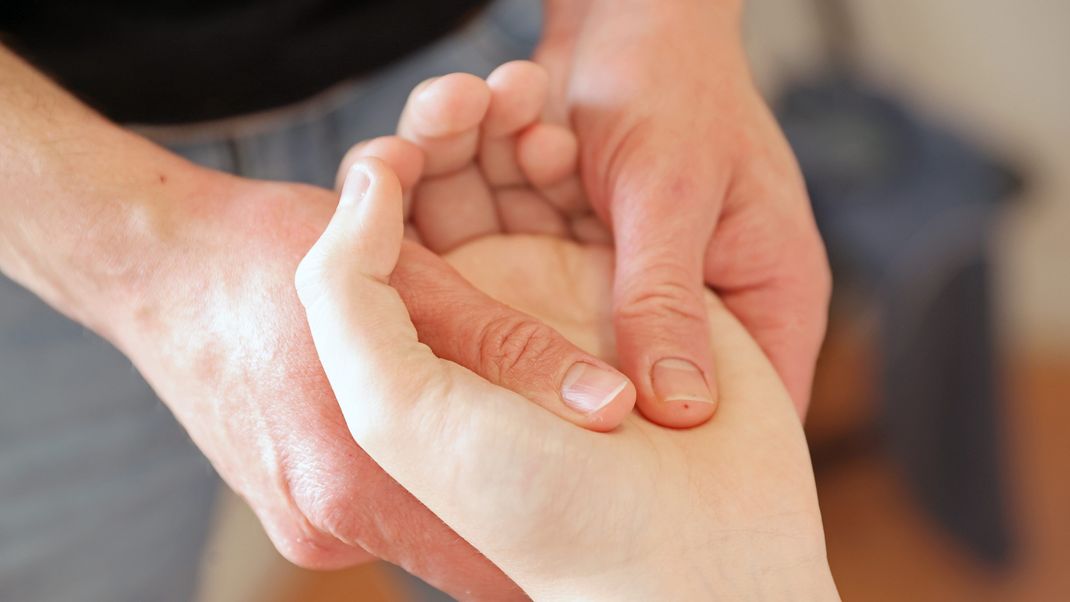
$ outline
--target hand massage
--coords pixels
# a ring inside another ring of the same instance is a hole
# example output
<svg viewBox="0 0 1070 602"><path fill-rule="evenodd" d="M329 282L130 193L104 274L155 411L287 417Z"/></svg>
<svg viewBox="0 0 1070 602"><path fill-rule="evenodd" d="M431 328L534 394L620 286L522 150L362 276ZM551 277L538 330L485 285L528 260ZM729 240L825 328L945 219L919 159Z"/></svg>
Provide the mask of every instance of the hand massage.
<svg viewBox="0 0 1070 602"><path fill-rule="evenodd" d="M77 100L13 53L0 49L0 188L8 202L0 234L0 327L50 329L41 312L56 312L100 335L126 357L169 410L126 420L134 401L94 409L95 397L121 398L87 368L39 361L84 385L64 399L17 410L34 398L32 375L2 374L0 492L17 486L17 462L46 466L15 428L62 440L73 432L116 442L141 429L121 452L134 475L108 491L167 509L168 485L193 493L208 471L191 469L201 454L254 511L280 553L296 564L326 570L383 558L462 600L836 600L803 423L831 285L825 256L790 149L751 83L738 41L738 2L547 2L546 21L533 60L503 60L484 78L462 72L431 73L407 93L394 134L346 138L360 129L332 129L340 144L333 190L257 170L272 162L243 161L242 145L288 150L290 164L319 152L285 140L244 123L225 145L171 136L176 128L123 129ZM89 582L88 599L189 599L189 589L133 589L78 572L74 555L93 529L66 530L71 546L47 529L12 528L0 546L36 546L37 556L21 564L0 550L0 590L26 600L66 599ZM189 514L170 512L152 541L166 548L169 528L188 531L197 503L181 502ZM153 449L186 449L186 436L152 435L172 413L195 446L152 464ZM0 513L23 511L28 525L62 509L13 497ZM71 512L93 504L94 495L71 493ZM229 166L207 158L221 147L232 151ZM364 89L345 102L357 105L375 94ZM63 489L30 484L40 497ZM98 499L115 510L123 507L115 495ZM32 339L5 335L0 346ZM61 397L59 383L42 396Z"/></svg>

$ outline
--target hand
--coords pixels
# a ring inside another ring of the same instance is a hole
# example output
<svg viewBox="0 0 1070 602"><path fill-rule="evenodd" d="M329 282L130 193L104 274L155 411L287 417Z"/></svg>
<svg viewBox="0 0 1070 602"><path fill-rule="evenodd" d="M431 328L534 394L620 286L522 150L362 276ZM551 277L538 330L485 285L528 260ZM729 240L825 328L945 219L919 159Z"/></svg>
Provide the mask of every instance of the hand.
<svg viewBox="0 0 1070 602"><path fill-rule="evenodd" d="M406 191L404 209L408 237L421 240L430 250L444 255L477 238L500 233L538 234L563 237L587 243L609 243L610 234L594 216L570 210L586 206L576 175L577 143L572 131L539 120L546 105L549 82L545 70L529 61L514 61L498 68L485 80L459 72L425 81L414 89L403 111L398 129L399 137L385 137L356 145L341 164L338 183L360 157L379 157L416 184ZM437 335L441 326L420 320L428 304L441 304L440 295L406 295L402 286L402 293L422 339ZM409 250L405 246L401 263L392 275L392 285L409 282L413 275L404 259ZM611 349L597 353L612 358ZM509 387L527 397L529 391Z"/></svg>
<svg viewBox="0 0 1070 602"><path fill-rule="evenodd" d="M335 218L298 268L296 281L318 351L352 436L382 467L536 599L836 599L827 566L816 494L802 431L787 394L767 360L734 318L710 295L705 298L715 358L720 368L721 414L717 421L681 433L660 428L633 414L616 433L597 434L574 427L454 363L443 361L420 343L400 294L390 286L402 243L402 187L383 162L365 159L352 165ZM449 257L467 278L514 306L534 311L578 341L607 344L612 253L603 247L583 247L562 239L513 235L484 237L455 250Z"/></svg>
<svg viewBox="0 0 1070 602"><path fill-rule="evenodd" d="M824 332L831 281L826 259L795 160L773 117L753 86L739 37L739 1L564 0L548 3L548 23L535 60L550 69L556 118L574 127L582 150L580 163L583 186L596 214L612 227L618 258L614 288L614 318L622 369L638 387L638 406L646 416L662 424L684 426L700 423L713 413L712 405L689 403L692 399L717 397L715 371L658 370L658 362L669 357L671 366L713 367L707 332L702 292L707 283L754 337L785 382L800 416L805 416L816 357Z"/></svg>
<svg viewBox="0 0 1070 602"><path fill-rule="evenodd" d="M7 204L0 225L0 269L58 309L109 339L130 357L230 486L250 503L280 551L299 565L322 568L339 567L369 558L365 550L401 565L460 598L505 599L521 595L512 582L394 482L350 438L315 354L292 282L294 268L330 218L337 196L318 188L235 178L197 167L102 119L0 46L0 190ZM612 429L634 403L634 388L618 373L573 346L545 326L478 293L440 259L415 245L407 245L408 280L396 286L413 298L434 294L434 300L411 312L429 334L423 339L438 353L524 395L570 421L588 428ZM409 147L412 171L401 173L410 185L419 172L420 153Z"/></svg>
<svg viewBox="0 0 1070 602"><path fill-rule="evenodd" d="M511 581L382 471L351 439L315 354L304 316L292 285L295 266L327 222L338 198L331 191L305 186L244 180L188 166L167 184L177 197L157 204L161 211L146 218L144 226L157 232L157 255L146 255L132 318L111 307L112 338L133 360L230 486L249 502L279 550L294 563L313 568L335 568L363 561L371 554L397 563L460 598L506 599L520 595ZM606 364L569 344L543 325L478 293L435 255L409 244L405 263L411 278L397 286L413 297L434 293L436 301L414 311L414 318L439 329L423 340L436 350L494 382L526 392L526 396L579 425L612 429L631 408L635 392L619 373L596 370ZM609 402L584 414L563 405L560 386L576 363L588 374L600 375L586 398ZM593 395L608 383L615 397Z"/></svg>

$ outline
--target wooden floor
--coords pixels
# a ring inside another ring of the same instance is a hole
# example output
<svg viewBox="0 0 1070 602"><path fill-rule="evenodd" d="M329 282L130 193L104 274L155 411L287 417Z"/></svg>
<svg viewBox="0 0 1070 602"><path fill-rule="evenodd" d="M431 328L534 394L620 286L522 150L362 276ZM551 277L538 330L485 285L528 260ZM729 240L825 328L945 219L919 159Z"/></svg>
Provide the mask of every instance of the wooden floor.
<svg viewBox="0 0 1070 602"><path fill-rule="evenodd" d="M818 471L818 484L832 569L845 600L887 601L916 600L953 601L1070 601L1070 358L1022 357L1011 366L1009 420L1012 505L1017 541L1014 567L1003 574L992 574L973 562L929 524L906 493L892 466L878 454L866 454L831 469Z"/></svg>
<svg viewBox="0 0 1070 602"><path fill-rule="evenodd" d="M1070 358L1040 354L1021 354L1009 365L1011 403L1007 413L1011 448L1012 501L1018 543L1015 567L1001 575L987 572L954 547L918 510L879 448L859 448L832 462L822 461L821 445L846 429L859 429L869 418L869 409L850 403L869 386L867 354L848 337L829 343L824 364L837 366L818 381L823 407L815 407L809 429L817 452L819 494L823 511L832 570L845 600L880 601L1070 601ZM352 600L415 600L423 598L412 594L390 574L374 567L326 574L303 573L278 600L309 602Z"/></svg>

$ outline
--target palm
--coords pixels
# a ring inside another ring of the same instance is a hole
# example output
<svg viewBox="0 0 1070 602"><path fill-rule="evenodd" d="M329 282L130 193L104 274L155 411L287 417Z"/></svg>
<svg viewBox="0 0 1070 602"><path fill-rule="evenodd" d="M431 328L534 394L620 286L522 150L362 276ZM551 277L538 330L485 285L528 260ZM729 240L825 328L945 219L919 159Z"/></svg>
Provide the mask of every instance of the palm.
<svg viewBox="0 0 1070 602"><path fill-rule="evenodd" d="M611 248L591 241L607 237L576 235L591 231L579 226L585 202L577 181L576 144L572 132L538 122L547 92L539 77L545 75L531 63L512 63L497 70L486 82L461 74L436 79L434 94L426 94L426 84L413 92L402 116L398 132L421 148L425 161L424 177L413 185L411 218L420 236L478 288L510 306L537 317L587 351L614 363L616 353L610 307L614 257ZM502 448L515 452L513 460L522 467L536 458L546 481L530 488L526 496L552 525L575 530L553 540L564 547L540 557L575 560L571 546L600 531L585 530L591 508L614 510L596 518L623 526L639 516L670 518L713 512L712 520L734 528L782 523L784 536L821 534L802 429L783 386L753 341L711 293L708 300L719 351L731 350L731 357L722 359L724 411L712 424L685 432L665 430L634 414L614 437L601 437L550 418L528 432L528 448L502 441ZM624 553L644 551L666 532L692 525L650 523L650 540L609 547ZM674 491L674 486L650 487L667 481L710 488L695 498L659 497L659 492ZM665 509L673 503L718 502L717 507ZM559 455L562 447L587 461L562 465ZM494 507L515 503L515 492L489 487L503 496ZM560 503L561 491L583 492L568 505ZM630 529L608 529L608 533L630 533ZM623 504L621 492L630 492Z"/></svg>
<svg viewBox="0 0 1070 602"><path fill-rule="evenodd" d="M722 370L722 409L714 422L686 431L665 430L634 413L612 437L590 433L551 419L533 426L527 435L500 448L516 456L502 462L522 468L537 466L538 485L526 488L536 525L554 524L554 537L542 540L552 548L538 557L583 573L576 563L607 564L608 559L584 557L583 549L616 550L618 567L641 558L647 563L665 541L684 542L688 549L738 552L759 549L793 549L795 561L822 560L820 521L805 442L791 400L760 350L730 314L711 294L708 303L717 359ZM610 359L614 348L609 308L613 257L609 248L546 237L507 235L480 238L453 251L446 259L477 287L506 303L546 321L579 346ZM514 491L490 487L487 492L499 492L503 499L485 501L499 508L516 503ZM781 555L753 559L758 564L786 561ZM646 525L638 540L631 537L636 519ZM606 546L605 534L621 534L622 540ZM717 533L717 541L698 541L696 535ZM700 529L684 517L701 517L706 524ZM682 490L694 492L689 498L672 494ZM591 524L608 525L602 529L590 529Z"/></svg>

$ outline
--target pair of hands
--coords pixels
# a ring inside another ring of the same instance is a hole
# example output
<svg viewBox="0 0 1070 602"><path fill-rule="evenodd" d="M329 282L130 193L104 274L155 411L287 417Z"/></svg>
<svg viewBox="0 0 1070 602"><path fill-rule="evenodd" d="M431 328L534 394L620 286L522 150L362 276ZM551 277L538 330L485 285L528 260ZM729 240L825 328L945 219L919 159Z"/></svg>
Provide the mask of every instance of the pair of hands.
<svg viewBox="0 0 1070 602"><path fill-rule="evenodd" d="M555 326L560 333L594 354L614 354L609 312L614 260L612 249L588 239L603 236L549 208L561 183L572 175L568 133L537 122L539 92L537 67L517 62L498 69L485 84L472 76L452 75L418 86L403 115L400 131L416 143L391 137L356 146L342 167L347 175L333 220L297 270L296 282L318 351L352 436L379 465L535 599L836 599L825 559L822 528L804 438L788 394L758 347L720 302L707 292L703 299L720 375L721 408L717 420L686 431L670 431L632 414L610 435L574 427L574 413L497 385L467 369L464 357L450 363L434 355L436 329L429 334L408 313L423 314L428 303L452 304L435 290L411 298L403 239L405 213L415 216L409 233L431 243L469 281L493 297ZM525 119L508 119L503 110L534 105ZM618 395L609 407L630 409ZM536 408L532 400L559 416Z"/></svg>
<svg viewBox="0 0 1070 602"><path fill-rule="evenodd" d="M790 153L751 86L734 41L703 31L687 44L663 45L664 35L679 40L692 28L712 21L682 11L673 17L634 15L645 31L626 48L605 42L614 31L608 26L567 33L552 25L537 58L551 67L551 104L567 108L584 149L581 178L596 213L612 225L619 258L613 298L624 369L636 383L640 408L656 416L649 366L658 358L626 351L648 349L713 367L704 338L703 280L714 286L771 358L802 409L822 325L828 272ZM249 501L283 554L305 566L338 567L361 561L370 553L402 565L459 597L501 598L518 593L511 581L390 478L354 443L323 374L292 286L292 271L328 221L337 197L313 187L242 180L190 168L192 183L174 204L171 234L185 252L159 258L129 323L112 336L135 361L230 484ZM439 357L454 357L476 373L536 400L561 403L560 380L545 379L546 370L522 341L549 339L559 358L594 360L526 318L474 293L434 255L405 244L401 263L412 277L394 284L407 301L430 284L458 307L434 304L409 309L422 334L426 324L441 324L438 339L427 341ZM626 30L623 19L587 14L563 21L576 24L599 18ZM695 60L722 62L697 68L708 76L695 76ZM692 349L671 348L681 341L699 341ZM477 341L457 336L466 332L486 333ZM725 391L705 374L712 391Z"/></svg>

